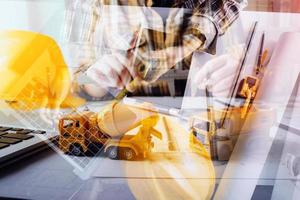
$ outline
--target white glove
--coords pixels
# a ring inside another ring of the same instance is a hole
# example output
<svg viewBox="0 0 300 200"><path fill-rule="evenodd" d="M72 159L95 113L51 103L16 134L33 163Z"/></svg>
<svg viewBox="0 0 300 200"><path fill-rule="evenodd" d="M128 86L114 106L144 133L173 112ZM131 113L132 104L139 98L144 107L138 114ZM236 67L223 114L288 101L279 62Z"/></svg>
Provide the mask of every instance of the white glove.
<svg viewBox="0 0 300 200"><path fill-rule="evenodd" d="M211 91L214 97L229 97L230 90L233 84L235 77L237 73L239 61L238 56L230 54L225 54L208 61L198 72L195 76L193 86L195 86L199 89L204 90L208 84L209 84L211 88Z"/></svg>

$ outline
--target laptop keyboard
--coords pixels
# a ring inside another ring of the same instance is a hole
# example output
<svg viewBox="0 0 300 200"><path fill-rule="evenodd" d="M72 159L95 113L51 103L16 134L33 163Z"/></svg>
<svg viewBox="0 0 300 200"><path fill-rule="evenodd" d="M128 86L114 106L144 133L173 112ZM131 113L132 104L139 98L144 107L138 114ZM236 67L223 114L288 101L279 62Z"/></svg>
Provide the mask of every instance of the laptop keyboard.
<svg viewBox="0 0 300 200"><path fill-rule="evenodd" d="M35 135L37 134L43 134L47 133L45 131L37 130L24 129L20 128L6 127L0 127L0 149L3 149L8 147L22 142L26 140L29 140L37 136Z"/></svg>

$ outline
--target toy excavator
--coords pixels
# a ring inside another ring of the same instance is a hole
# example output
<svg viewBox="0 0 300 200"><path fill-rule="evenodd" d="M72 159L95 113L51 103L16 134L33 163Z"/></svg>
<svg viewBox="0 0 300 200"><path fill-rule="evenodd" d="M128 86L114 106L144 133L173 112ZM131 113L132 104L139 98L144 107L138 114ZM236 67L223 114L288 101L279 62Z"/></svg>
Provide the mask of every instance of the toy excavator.
<svg viewBox="0 0 300 200"><path fill-rule="evenodd" d="M152 135L162 140L162 134L153 127L157 124L160 116L156 113L141 113L141 111L136 111L128 106L117 101L107 105L109 106L99 113L88 111L80 113L75 113L62 117L59 122L59 130L60 134L59 139L59 146L65 153L69 153L77 156L85 154L89 152L91 147L98 146L99 150L103 148L108 157L112 159L118 159L133 160L141 157L146 158L148 153L150 152L154 145L152 141Z"/></svg>

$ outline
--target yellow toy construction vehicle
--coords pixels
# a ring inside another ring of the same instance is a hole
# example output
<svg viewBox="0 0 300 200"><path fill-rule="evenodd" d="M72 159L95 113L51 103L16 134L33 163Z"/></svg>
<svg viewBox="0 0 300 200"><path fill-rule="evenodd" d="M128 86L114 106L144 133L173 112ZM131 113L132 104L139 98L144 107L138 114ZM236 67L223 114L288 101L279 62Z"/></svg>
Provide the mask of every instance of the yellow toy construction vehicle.
<svg viewBox="0 0 300 200"><path fill-rule="evenodd" d="M232 108L226 112L230 112L230 115L227 114L227 116L222 127L221 122L224 116L225 110L216 110L210 109L209 112L214 114L216 118L212 119L208 119L205 112L191 117L190 122L190 141L189 143L192 150L203 155L205 155L214 160L225 161L229 159L240 134L246 134L252 132L254 130L269 129L273 125L276 120L276 114L274 109L268 108L252 108L247 115L247 119L241 117L241 113L244 108Z"/></svg>
<svg viewBox="0 0 300 200"><path fill-rule="evenodd" d="M194 151L206 154L212 159L217 160L225 161L229 159L239 135L243 133L247 133L252 130L264 127L271 127L275 120L275 114L273 109L263 108L254 108L252 104L257 92L259 84L259 79L252 76L246 76L241 82L237 92L237 97L245 100L243 104L239 107L234 107L230 105L228 109L218 110L213 109L211 101L209 103L208 111L191 117L190 122L190 146Z"/></svg>
<svg viewBox="0 0 300 200"><path fill-rule="evenodd" d="M141 111L137 111L121 103L114 102L105 109L100 114L89 111L67 115L60 119L59 124L59 130L60 134L59 139L59 145L60 149L71 154L78 156L88 152L90 147L97 146L103 147L105 153L112 159L121 159L132 160L140 157L145 158L151 150L153 146L152 140L152 136L155 136L161 139L163 135L153 127L157 124L159 117L157 113L141 113Z"/></svg>
<svg viewBox="0 0 300 200"><path fill-rule="evenodd" d="M233 120L228 118L224 121L224 125L222 127L222 121L223 113L220 111L216 111L209 107L208 111L208 117L203 114L207 113L202 113L203 115L196 115L191 118L189 123L190 125L190 146L192 150L208 157L215 160L228 160L231 153L233 149L233 143L231 139L233 135L232 131L234 131L232 126ZM221 144L223 147L222 149L218 148Z"/></svg>

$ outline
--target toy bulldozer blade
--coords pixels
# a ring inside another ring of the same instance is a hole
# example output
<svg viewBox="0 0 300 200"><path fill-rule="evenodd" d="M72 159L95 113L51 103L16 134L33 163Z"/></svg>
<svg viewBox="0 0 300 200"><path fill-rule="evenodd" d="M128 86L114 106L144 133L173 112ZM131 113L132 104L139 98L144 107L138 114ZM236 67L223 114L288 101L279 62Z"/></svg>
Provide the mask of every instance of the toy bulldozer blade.
<svg viewBox="0 0 300 200"><path fill-rule="evenodd" d="M70 94L71 80L69 72L63 58L61 51L55 41L49 37L41 34L24 31L4 31L0 33L0 42L1 46L0 53L0 62L1 66L0 71L1 75L0 94L0 99L5 101L9 106L15 109L26 110L30 110L42 108L46 108L57 109L63 107L76 107L84 103L84 101Z"/></svg>

